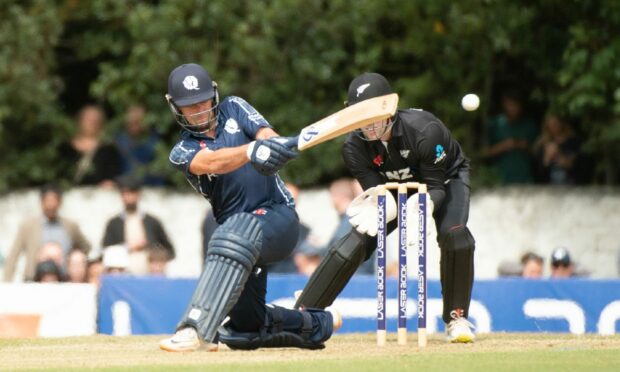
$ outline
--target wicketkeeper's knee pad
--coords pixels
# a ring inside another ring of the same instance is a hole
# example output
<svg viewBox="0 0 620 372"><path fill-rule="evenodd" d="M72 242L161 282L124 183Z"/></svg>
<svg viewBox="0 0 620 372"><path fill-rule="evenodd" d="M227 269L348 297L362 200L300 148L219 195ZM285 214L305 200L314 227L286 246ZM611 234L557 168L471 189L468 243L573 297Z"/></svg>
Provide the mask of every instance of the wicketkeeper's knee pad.
<svg viewBox="0 0 620 372"><path fill-rule="evenodd" d="M473 251L475 248L475 241L469 229L464 225L459 225L451 228L446 232L439 233L438 240L439 245L442 250L451 251L459 251L468 250Z"/></svg>
<svg viewBox="0 0 620 372"><path fill-rule="evenodd" d="M267 306L265 325L257 332L238 332L227 325L220 327L219 332L219 340L232 349L245 350L253 350L259 348L270 348L291 347L307 349L322 349L325 347L324 342L331 337L333 330L333 321L331 313L317 309L306 309L300 312L303 318L303 323L301 329L284 329L283 308L276 306Z"/></svg>

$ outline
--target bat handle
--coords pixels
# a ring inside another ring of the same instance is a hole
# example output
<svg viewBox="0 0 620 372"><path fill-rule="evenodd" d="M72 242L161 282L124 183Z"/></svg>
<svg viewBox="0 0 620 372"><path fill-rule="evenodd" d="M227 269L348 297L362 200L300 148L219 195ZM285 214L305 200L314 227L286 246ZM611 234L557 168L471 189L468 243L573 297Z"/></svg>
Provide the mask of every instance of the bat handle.
<svg viewBox="0 0 620 372"><path fill-rule="evenodd" d="M299 148L299 135L293 137L291 137L287 144L290 148Z"/></svg>

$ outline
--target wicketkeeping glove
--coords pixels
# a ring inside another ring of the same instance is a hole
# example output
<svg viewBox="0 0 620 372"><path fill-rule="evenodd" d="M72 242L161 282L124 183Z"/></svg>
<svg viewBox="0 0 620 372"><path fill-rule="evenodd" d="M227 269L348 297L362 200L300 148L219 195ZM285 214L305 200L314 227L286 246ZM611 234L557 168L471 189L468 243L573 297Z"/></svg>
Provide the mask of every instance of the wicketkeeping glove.
<svg viewBox="0 0 620 372"><path fill-rule="evenodd" d="M378 207L377 205L378 187L372 187L354 199L349 206L346 213L350 217L349 221L358 232L372 236L376 236L378 228ZM396 218L397 212L397 208L395 200L390 192L386 190L386 224Z"/></svg>
<svg viewBox="0 0 620 372"><path fill-rule="evenodd" d="M297 143L296 138L286 137L274 137L264 140L257 140L250 143L247 151L247 155L254 168L260 173L267 176L277 173L286 163L299 155L298 151L295 148Z"/></svg>
<svg viewBox="0 0 620 372"><path fill-rule="evenodd" d="M417 251L419 239L419 225L420 221L419 208L419 194L415 193L408 198L406 214L407 212L407 244L409 249L413 249ZM433 236L436 238L436 228L433 217L434 204L430 197L430 194L427 194L426 221L426 231L427 245Z"/></svg>

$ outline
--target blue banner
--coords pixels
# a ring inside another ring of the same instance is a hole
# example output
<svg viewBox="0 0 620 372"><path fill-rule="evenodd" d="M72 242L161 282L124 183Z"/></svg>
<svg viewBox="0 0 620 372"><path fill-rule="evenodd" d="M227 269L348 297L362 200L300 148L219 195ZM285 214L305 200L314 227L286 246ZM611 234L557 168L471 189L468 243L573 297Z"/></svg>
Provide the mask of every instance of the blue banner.
<svg viewBox="0 0 620 372"><path fill-rule="evenodd" d="M578 279L556 280L528 280L516 279L477 280L474 285L469 317L476 326L478 333L502 331L509 332L557 332L613 334L618 332L620 316L620 280L598 280ZM171 279L157 277L105 276L102 280L99 302L99 332L107 334L168 334L173 332L189 301L196 284L196 279ZM339 333L358 332L374 332L377 325L377 299L376 278L372 276L356 276L350 282L333 305L343 316L343 326ZM294 303L294 292L303 288L308 277L293 275L273 275L269 277L267 301L291 308ZM444 332L440 286L438 281L428 280L427 327L429 333ZM395 333L398 310L397 297L398 284L396 279L388 279L387 284L387 330ZM412 332L417 329L416 292L410 291L407 304L408 328ZM415 280L409 282L408 288L418 288Z"/></svg>

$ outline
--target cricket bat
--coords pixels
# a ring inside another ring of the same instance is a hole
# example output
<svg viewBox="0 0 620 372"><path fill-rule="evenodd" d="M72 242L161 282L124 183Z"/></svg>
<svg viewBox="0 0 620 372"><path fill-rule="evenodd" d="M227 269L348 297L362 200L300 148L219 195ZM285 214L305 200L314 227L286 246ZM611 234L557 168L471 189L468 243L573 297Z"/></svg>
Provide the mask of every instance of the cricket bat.
<svg viewBox="0 0 620 372"><path fill-rule="evenodd" d="M302 129L298 137L297 146L299 151L305 150L326 141L376 122L392 117L396 112L399 98L397 93L390 94L369 99L350 106L343 109Z"/></svg>

